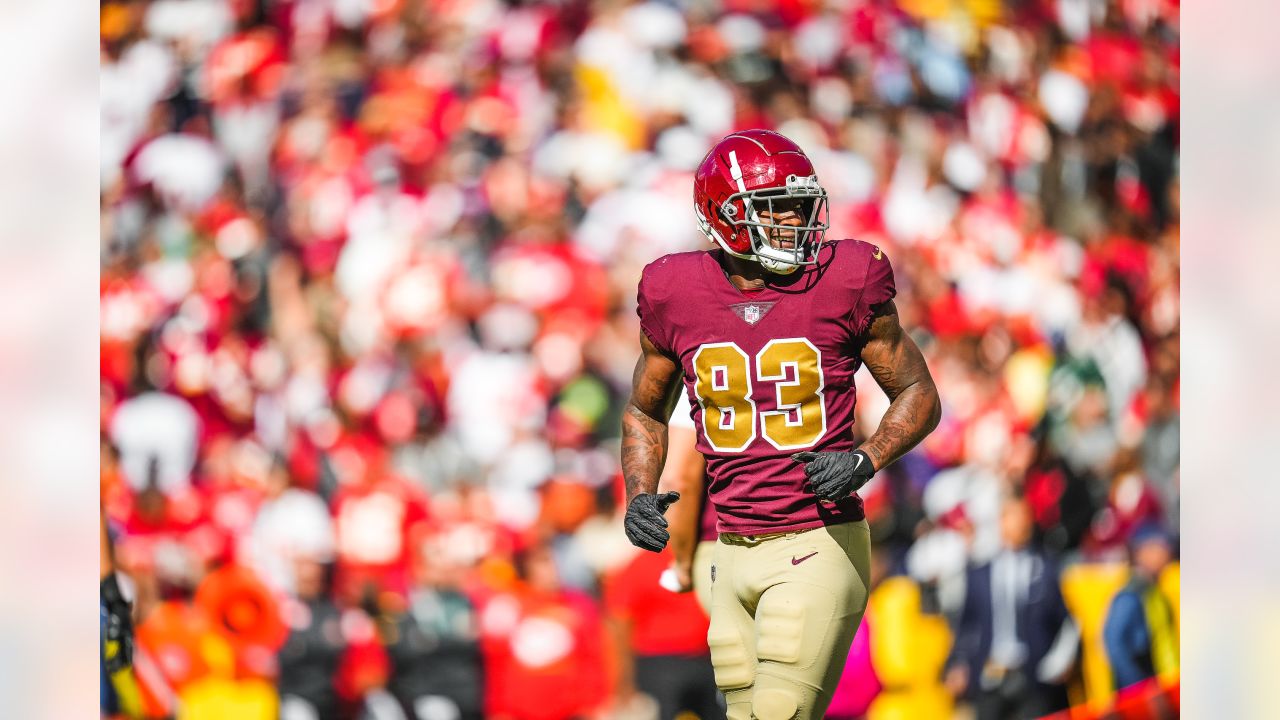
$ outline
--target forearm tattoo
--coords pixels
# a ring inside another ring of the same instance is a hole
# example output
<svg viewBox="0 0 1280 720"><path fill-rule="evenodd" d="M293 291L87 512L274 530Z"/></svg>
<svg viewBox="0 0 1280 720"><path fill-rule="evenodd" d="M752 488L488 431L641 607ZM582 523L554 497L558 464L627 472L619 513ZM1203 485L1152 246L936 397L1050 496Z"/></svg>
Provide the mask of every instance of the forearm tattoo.
<svg viewBox="0 0 1280 720"><path fill-rule="evenodd" d="M937 426L941 413L938 393L922 354L914 342L901 328L895 306L890 301L879 309L868 331L870 338L862 350L862 359L891 402L876 431L859 447L869 455L876 469L882 469L915 446Z"/></svg>
<svg viewBox="0 0 1280 720"><path fill-rule="evenodd" d="M656 492L667 451L668 431L666 420L670 415L679 387L679 367L670 359L660 353L642 333L641 342L642 353L634 369L632 395L622 416L621 464L626 490L627 503L641 492Z"/></svg>
<svg viewBox="0 0 1280 720"><path fill-rule="evenodd" d="M625 483L627 502L642 492L656 492L667 449L667 425L647 415L633 404L629 403L626 407L622 420L621 464Z"/></svg>

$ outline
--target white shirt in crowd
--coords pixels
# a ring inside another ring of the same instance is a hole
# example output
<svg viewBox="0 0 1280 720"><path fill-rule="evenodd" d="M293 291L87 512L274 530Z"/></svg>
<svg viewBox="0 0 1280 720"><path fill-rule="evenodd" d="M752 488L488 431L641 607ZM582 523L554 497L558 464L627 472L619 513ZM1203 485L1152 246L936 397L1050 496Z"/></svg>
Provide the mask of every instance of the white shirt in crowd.
<svg viewBox="0 0 1280 720"><path fill-rule="evenodd" d="M110 426L110 437L120 453L120 461L126 482L135 492L146 488L148 464L154 458L158 464L157 482L160 489L168 495L188 487L196 459L199 419L195 411L187 401L177 396L161 392L147 392L124 401L117 409Z"/></svg>

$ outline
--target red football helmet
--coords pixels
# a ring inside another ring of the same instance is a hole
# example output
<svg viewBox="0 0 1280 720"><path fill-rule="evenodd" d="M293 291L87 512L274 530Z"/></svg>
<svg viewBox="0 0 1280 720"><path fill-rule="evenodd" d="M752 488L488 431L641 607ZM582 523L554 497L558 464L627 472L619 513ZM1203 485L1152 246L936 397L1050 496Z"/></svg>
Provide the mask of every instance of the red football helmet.
<svg viewBox="0 0 1280 720"><path fill-rule="evenodd" d="M700 229L709 239L733 256L757 261L771 272L787 274L804 265L814 264L827 227L827 194L818 182L812 163L796 144L782 135L768 130L754 129L732 134L719 141L704 158L695 175L694 203ZM795 230L793 247L782 247L777 233ZM777 222L778 217L792 211L801 222L799 226ZM771 222L763 222L760 213L768 213Z"/></svg>

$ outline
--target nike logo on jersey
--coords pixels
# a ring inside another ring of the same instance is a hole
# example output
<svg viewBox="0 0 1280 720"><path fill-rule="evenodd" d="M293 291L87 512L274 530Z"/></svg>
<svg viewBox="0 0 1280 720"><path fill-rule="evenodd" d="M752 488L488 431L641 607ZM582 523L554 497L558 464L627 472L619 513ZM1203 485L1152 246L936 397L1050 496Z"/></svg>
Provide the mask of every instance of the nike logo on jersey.
<svg viewBox="0 0 1280 720"><path fill-rule="evenodd" d="M793 566L801 563L817 554L817 551L816 551L797 559L793 556L791 563Z"/></svg>

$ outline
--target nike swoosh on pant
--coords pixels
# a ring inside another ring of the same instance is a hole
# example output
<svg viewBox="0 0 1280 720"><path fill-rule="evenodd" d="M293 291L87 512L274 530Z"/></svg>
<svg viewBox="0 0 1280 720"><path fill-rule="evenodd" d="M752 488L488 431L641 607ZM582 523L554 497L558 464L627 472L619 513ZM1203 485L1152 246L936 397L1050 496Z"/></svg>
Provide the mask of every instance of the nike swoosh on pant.
<svg viewBox="0 0 1280 720"><path fill-rule="evenodd" d="M815 551L798 559L793 556L791 560L792 565L797 565L812 557L818 553Z"/></svg>

